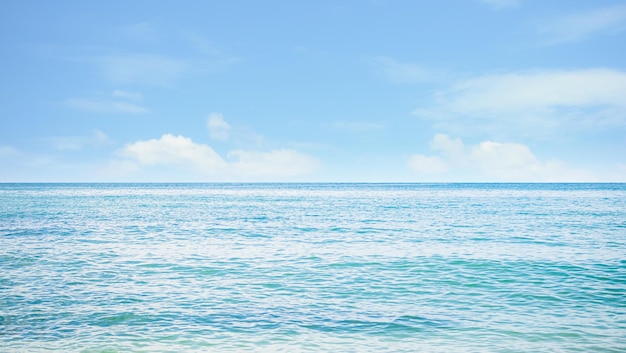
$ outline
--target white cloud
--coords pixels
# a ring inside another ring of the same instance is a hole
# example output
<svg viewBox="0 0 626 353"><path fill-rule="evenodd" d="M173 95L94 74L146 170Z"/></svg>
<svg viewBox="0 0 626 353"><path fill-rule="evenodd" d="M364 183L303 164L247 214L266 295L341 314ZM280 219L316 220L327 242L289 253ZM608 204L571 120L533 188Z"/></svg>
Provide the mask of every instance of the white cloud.
<svg viewBox="0 0 626 353"><path fill-rule="evenodd" d="M209 130L210 136L213 140L224 141L228 140L230 133L231 127L223 118L222 114L218 113L210 113L207 122L207 126Z"/></svg>
<svg viewBox="0 0 626 353"><path fill-rule="evenodd" d="M519 6L521 4L521 0L481 0L479 1L491 7L496 10L504 9L507 8L511 8Z"/></svg>
<svg viewBox="0 0 626 353"><path fill-rule="evenodd" d="M465 181L471 179L495 181L539 182L595 181L594 175L587 171L567 168L561 161L540 161L526 145L515 143L505 143L489 141L484 141L472 146L467 146L459 139L452 139L448 136L443 134L437 134L430 143L431 149L438 152L440 156L411 155L407 165L417 173L433 173L446 180Z"/></svg>
<svg viewBox="0 0 626 353"><path fill-rule="evenodd" d="M168 164L186 164L197 168L206 172L220 172L224 167L225 163L219 155L209 146L195 143L190 139L183 136L176 136L169 134L165 134L159 139L153 139L145 141L139 141L126 146L122 152L124 156L134 159L143 165Z"/></svg>
<svg viewBox="0 0 626 353"><path fill-rule="evenodd" d="M545 44L555 44L582 40L598 34L616 34L626 30L626 5L615 5L583 12L570 14L543 24L539 27L539 31L545 38Z"/></svg>
<svg viewBox="0 0 626 353"><path fill-rule="evenodd" d="M469 160L478 164L486 176L502 180L519 180L523 181L534 180L550 181L553 177L559 177L559 174L553 175L555 164L551 162L547 163L540 163L527 146L515 143L503 143L488 141L484 141L472 147L469 156Z"/></svg>
<svg viewBox="0 0 626 353"><path fill-rule="evenodd" d="M247 146L254 145L258 147L262 146L264 142L264 137L261 135L245 127L239 126L232 126L226 121L221 113L217 113L210 113L207 119L207 127L209 135L212 140L224 142L228 141L238 146Z"/></svg>
<svg viewBox="0 0 626 353"><path fill-rule="evenodd" d="M436 121L439 126L466 131L479 126L481 130L492 132L497 131L520 131L533 134L540 130L548 130L556 128L607 128L626 125L626 72L615 70L598 68L582 70L556 70L481 76L459 81L448 89L434 95L430 105L413 111L417 116Z"/></svg>
<svg viewBox="0 0 626 353"><path fill-rule="evenodd" d="M463 160L465 151L464 152L465 147L463 143L459 138L451 139L448 135L442 134L436 134L432 140L430 141L429 145L432 150L438 151L445 157L450 160L457 162Z"/></svg>
<svg viewBox="0 0 626 353"><path fill-rule="evenodd" d="M306 175L311 173L318 168L318 162L314 158L296 151L283 149L266 152L235 150L228 153L226 161L208 145L195 143L190 138L168 134L164 134L161 138L135 142L126 146L119 154L123 159L115 161L116 165L123 165L125 170L135 174L145 167L156 167L165 170L174 171L167 178L175 174L178 179L182 176L190 180L221 181L244 180L272 180L290 178Z"/></svg>

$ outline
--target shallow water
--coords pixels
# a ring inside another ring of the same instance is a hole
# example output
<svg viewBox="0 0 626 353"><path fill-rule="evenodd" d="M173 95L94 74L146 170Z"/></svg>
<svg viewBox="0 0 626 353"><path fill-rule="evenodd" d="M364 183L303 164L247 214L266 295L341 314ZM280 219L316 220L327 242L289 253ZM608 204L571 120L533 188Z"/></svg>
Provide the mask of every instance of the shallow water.
<svg viewBox="0 0 626 353"><path fill-rule="evenodd" d="M250 351L425 352L621 352L626 350L626 184L0 184L0 351L15 352L59 351L110 352Z"/></svg>

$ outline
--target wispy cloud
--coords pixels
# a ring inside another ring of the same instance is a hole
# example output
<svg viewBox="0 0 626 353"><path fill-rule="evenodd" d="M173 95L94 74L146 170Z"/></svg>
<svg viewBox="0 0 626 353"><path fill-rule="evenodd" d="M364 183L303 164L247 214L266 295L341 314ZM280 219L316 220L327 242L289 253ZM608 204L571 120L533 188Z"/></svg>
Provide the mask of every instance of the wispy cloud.
<svg viewBox="0 0 626 353"><path fill-rule="evenodd" d="M199 56L179 57L150 53L123 53L121 54L107 54L92 58L91 62L95 63L102 77L111 83L123 85L136 84L167 87L174 84L183 77L193 74L209 74L221 71L241 61L239 57L229 56Z"/></svg>
<svg viewBox="0 0 626 353"><path fill-rule="evenodd" d="M88 146L97 147L105 145L111 142L110 138L103 132L99 130L94 130L92 134L88 136L53 136L46 139L53 145L54 149L59 150L80 150Z"/></svg>
<svg viewBox="0 0 626 353"><path fill-rule="evenodd" d="M232 65L242 61L241 58L227 53L213 45L199 34L191 32L168 34L168 42L178 42L181 49L174 55L157 51L139 51L94 47L87 48L91 53L95 50L101 53L87 56L75 60L90 63L95 66L100 76L108 82L118 85L133 85L172 86L184 76L215 73L226 69ZM157 28L149 23L140 23L129 26L120 29L120 33L126 38L158 42L164 39L157 36Z"/></svg>
<svg viewBox="0 0 626 353"><path fill-rule="evenodd" d="M231 127L223 118L222 114L218 113L210 113L207 122L207 127L209 131L210 135L212 139L220 141L225 141L229 139Z"/></svg>
<svg viewBox="0 0 626 353"><path fill-rule="evenodd" d="M94 113L100 113L104 114L113 113L140 114L147 113L149 110L141 106L129 102L117 101L93 98L72 98L65 101L66 105L71 108Z"/></svg>
<svg viewBox="0 0 626 353"><path fill-rule="evenodd" d="M123 165L125 170L129 172L125 177L130 178L137 177L142 178L141 173L144 168L150 168L152 174L147 178L159 178L167 180L174 174L183 170L188 180L222 181L229 180L282 180L310 174L318 168L319 162L313 157L288 149L280 149L269 151L256 151L236 150L229 152L224 159L208 145L194 142L189 137L164 134L161 138L138 141L127 145L118 153L121 158L114 161L115 166Z"/></svg>
<svg viewBox="0 0 626 353"><path fill-rule="evenodd" d="M243 58L232 54L220 47L216 45L206 38L196 32L190 31L186 31L181 34L182 40L188 44L195 53L193 59L189 59L188 61L194 73L205 74L219 72L243 61Z"/></svg>
<svg viewBox="0 0 626 353"><path fill-rule="evenodd" d="M583 40L599 34L610 35L618 34L626 30L626 5L620 4L566 15L562 17L554 19L539 26L538 31L544 38L544 44L548 45Z"/></svg>
<svg viewBox="0 0 626 353"><path fill-rule="evenodd" d="M64 103L67 107L92 113L109 114L143 114L148 112L150 110L136 103L144 97L139 93L126 91L116 90L111 93L111 96L102 95L86 98L71 98L64 101Z"/></svg>
<svg viewBox="0 0 626 353"><path fill-rule="evenodd" d="M119 33L124 37L141 41L146 41L151 42L157 40L157 29L152 23L148 22L141 22L122 26L118 28Z"/></svg>
<svg viewBox="0 0 626 353"><path fill-rule="evenodd" d="M113 54L100 56L94 59L100 70L104 78L113 83L118 84L148 84L162 86L169 85L178 79L190 69L191 65L188 61L163 55L147 53L127 53L125 54Z"/></svg>
<svg viewBox="0 0 626 353"><path fill-rule="evenodd" d="M191 45L195 50L204 55L208 57L229 57L214 45L210 43L207 39L197 33L190 31L186 31L182 33L182 39Z"/></svg>
<svg viewBox="0 0 626 353"><path fill-rule="evenodd" d="M519 143L484 141L474 145L467 146L459 139L453 139L444 134L436 134L430 143L430 147L437 154L429 156L417 154L410 156L407 162L408 167L425 178L435 178L455 181L475 179L479 180L529 182L533 181L550 182L594 181L595 177L588 171L568 168L562 161L542 161L535 156L528 146Z"/></svg>
<svg viewBox="0 0 626 353"><path fill-rule="evenodd" d="M435 121L436 125L449 131L472 131L478 127L483 131L494 133L512 131L532 135L541 131L549 133L557 128L580 129L601 129L626 126L626 72L599 68L582 70L547 70L530 72L480 76L459 81L447 89L436 94L432 98L431 104L413 111L418 117Z"/></svg>
<svg viewBox="0 0 626 353"><path fill-rule="evenodd" d="M375 57L373 60L376 65L376 71L388 80L397 83L419 83L430 82L436 79L439 74L438 74L431 70L428 70L416 64L411 63L401 62L389 57Z"/></svg>
<svg viewBox="0 0 626 353"><path fill-rule="evenodd" d="M15 147L6 145L2 145L1 147L0 145L0 158L5 158L14 157L19 155L19 152Z"/></svg>
<svg viewBox="0 0 626 353"><path fill-rule="evenodd" d="M252 179L271 180L275 178L281 179L301 176L313 173L319 166L319 162L314 157L300 153L294 150L288 149L278 149L267 152L236 150L228 153L229 164L232 169L234 175L240 178Z"/></svg>
<svg viewBox="0 0 626 353"><path fill-rule="evenodd" d="M128 100L133 101L140 101L143 99L143 95L141 93L135 92L118 90L114 90L111 95L115 98L119 98Z"/></svg>
<svg viewBox="0 0 626 353"><path fill-rule="evenodd" d="M263 146L265 141L264 136L244 126L229 123L221 113L213 112L208 115L206 123L210 138L215 141L226 142L226 141L242 148L248 148L252 146L259 148Z"/></svg>

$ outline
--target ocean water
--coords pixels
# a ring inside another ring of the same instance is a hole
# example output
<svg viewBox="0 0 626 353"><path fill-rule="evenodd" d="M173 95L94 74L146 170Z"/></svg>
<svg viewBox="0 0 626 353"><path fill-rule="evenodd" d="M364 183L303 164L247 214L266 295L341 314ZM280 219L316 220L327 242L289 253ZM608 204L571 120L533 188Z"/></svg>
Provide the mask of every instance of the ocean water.
<svg viewBox="0 0 626 353"><path fill-rule="evenodd" d="M0 184L0 352L534 352L626 352L626 184Z"/></svg>

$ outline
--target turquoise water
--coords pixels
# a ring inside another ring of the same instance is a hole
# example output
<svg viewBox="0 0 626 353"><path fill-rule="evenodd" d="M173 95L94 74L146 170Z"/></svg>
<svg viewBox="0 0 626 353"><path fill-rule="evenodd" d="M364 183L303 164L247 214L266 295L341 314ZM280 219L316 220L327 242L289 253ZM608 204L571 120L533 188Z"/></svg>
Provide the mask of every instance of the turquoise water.
<svg viewBox="0 0 626 353"><path fill-rule="evenodd" d="M302 352L626 352L626 184L0 184L0 352L70 351L75 352Z"/></svg>

